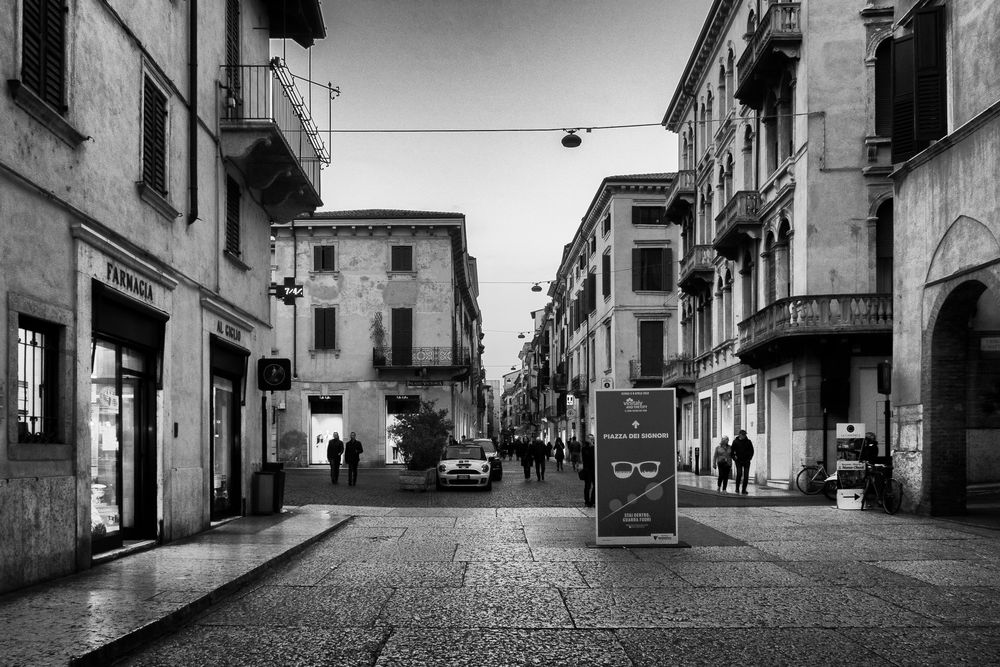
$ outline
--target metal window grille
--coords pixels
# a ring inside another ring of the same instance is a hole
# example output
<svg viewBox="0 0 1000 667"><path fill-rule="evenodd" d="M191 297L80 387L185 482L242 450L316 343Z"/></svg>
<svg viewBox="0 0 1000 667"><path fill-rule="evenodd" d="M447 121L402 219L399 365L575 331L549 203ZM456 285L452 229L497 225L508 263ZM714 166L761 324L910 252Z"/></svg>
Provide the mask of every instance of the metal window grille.
<svg viewBox="0 0 1000 667"><path fill-rule="evenodd" d="M52 327L22 317L18 329L17 405L18 441L24 443L41 443L57 441L56 396L56 378L57 360L56 345L58 336Z"/></svg>

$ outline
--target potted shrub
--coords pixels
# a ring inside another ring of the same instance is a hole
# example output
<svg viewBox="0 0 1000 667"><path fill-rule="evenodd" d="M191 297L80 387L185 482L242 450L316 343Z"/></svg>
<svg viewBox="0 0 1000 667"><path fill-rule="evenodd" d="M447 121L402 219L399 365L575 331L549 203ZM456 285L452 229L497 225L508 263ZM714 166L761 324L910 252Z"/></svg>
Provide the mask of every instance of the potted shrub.
<svg viewBox="0 0 1000 667"><path fill-rule="evenodd" d="M436 466L442 450L453 427L451 420L447 418L448 410L435 410L435 401L421 401L419 412L403 415L397 415L397 422L388 429L389 435L396 441L407 468L400 473L400 488L416 490L427 490L435 484Z"/></svg>

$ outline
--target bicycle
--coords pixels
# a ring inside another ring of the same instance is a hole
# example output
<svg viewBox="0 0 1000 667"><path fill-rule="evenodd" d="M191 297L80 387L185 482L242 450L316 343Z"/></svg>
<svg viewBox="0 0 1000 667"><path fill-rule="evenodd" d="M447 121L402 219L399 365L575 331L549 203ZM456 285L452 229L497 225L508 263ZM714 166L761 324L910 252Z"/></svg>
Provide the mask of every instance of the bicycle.
<svg viewBox="0 0 1000 667"><path fill-rule="evenodd" d="M808 495L816 495L823 492L829 500L835 500L837 495L837 485L836 478L830 475L825 468L821 460L814 465L804 465L802 470L798 474L796 478L796 485L801 492Z"/></svg>
<svg viewBox="0 0 1000 667"><path fill-rule="evenodd" d="M892 477L892 464L868 463L866 467L865 483L862 490L861 509L865 509L870 492L874 495L875 501L881 505L886 513L895 514L901 506L903 493L902 485Z"/></svg>

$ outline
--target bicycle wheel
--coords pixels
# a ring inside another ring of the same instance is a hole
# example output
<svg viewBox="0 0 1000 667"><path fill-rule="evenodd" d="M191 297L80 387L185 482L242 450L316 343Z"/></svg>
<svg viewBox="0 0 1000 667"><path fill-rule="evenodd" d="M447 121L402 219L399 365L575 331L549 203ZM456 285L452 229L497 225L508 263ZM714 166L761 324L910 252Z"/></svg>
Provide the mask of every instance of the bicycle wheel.
<svg viewBox="0 0 1000 667"><path fill-rule="evenodd" d="M817 479L818 468L815 466L807 466L800 471L796 478L796 485L801 492L808 495L814 495L820 492L823 488L824 480Z"/></svg>
<svg viewBox="0 0 1000 667"><path fill-rule="evenodd" d="M822 488L825 496L830 500L837 500L837 482L834 480L830 480L825 482Z"/></svg>
<svg viewBox="0 0 1000 667"><path fill-rule="evenodd" d="M890 514L895 514L899 509L901 505L903 493L902 485L896 480L889 478L884 484L881 496L881 501L884 511Z"/></svg>

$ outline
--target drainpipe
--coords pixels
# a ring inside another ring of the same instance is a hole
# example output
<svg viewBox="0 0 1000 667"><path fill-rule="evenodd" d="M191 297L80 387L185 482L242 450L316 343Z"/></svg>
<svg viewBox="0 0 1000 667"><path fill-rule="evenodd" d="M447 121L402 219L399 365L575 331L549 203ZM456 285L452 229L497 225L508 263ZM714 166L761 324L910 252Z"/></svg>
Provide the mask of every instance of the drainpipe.
<svg viewBox="0 0 1000 667"><path fill-rule="evenodd" d="M197 165L198 161L198 143L197 139L198 125L197 119L198 113L198 18L198 0L190 0L189 11L189 112L188 120L189 144L189 191L190 199L189 212L187 221L188 225L193 224L199 218L198 175Z"/></svg>

